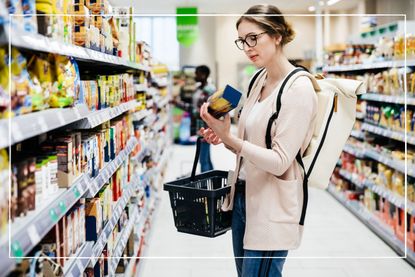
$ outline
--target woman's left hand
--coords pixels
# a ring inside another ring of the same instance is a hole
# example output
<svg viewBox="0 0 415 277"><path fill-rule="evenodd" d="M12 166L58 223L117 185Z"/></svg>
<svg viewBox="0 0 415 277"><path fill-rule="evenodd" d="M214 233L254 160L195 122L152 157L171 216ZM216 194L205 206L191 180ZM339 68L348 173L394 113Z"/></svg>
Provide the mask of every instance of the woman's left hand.
<svg viewBox="0 0 415 277"><path fill-rule="evenodd" d="M223 120L221 120L217 119L210 114L209 115L208 108L208 103L205 103L201 106L200 111L200 115L201 117L221 140L224 141L228 141L230 137L230 126L231 122L229 114L225 115Z"/></svg>

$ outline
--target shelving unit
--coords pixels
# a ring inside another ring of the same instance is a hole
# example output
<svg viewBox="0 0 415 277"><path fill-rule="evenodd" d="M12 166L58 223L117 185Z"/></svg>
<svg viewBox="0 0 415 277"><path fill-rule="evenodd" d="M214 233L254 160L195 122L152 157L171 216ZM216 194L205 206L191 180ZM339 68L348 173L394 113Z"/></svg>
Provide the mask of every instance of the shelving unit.
<svg viewBox="0 0 415 277"><path fill-rule="evenodd" d="M3 41L0 41L0 45L9 43L13 46L32 51L51 53L57 54L65 56L70 56L76 59L78 63L86 66L97 65L105 66L124 71L150 71L150 67L131 62L122 58L71 44L67 44L47 37L39 34L25 32L16 28L9 29L7 26L4 31ZM99 68L94 69L99 71Z"/></svg>
<svg viewBox="0 0 415 277"><path fill-rule="evenodd" d="M340 72L361 71L365 71L375 69L379 69L395 67L404 67L405 65L405 61L403 60L400 60L396 61L388 61L378 62L363 64L352 65L334 66L327 66L323 67L323 71L326 72ZM406 66L415 66L415 60L407 60L406 62Z"/></svg>
<svg viewBox="0 0 415 277"><path fill-rule="evenodd" d="M385 103L400 104L415 105L415 98L413 97L406 97L406 102L404 96L381 95L374 93L366 93L361 96L362 101L363 100L372 101Z"/></svg>
<svg viewBox="0 0 415 277"><path fill-rule="evenodd" d="M138 140L134 128L146 124L149 130L144 131L158 134L159 139L170 140L169 134L162 136L169 118L154 114L153 104L169 112L170 95L165 96L170 84L168 78L162 79L155 78L156 87L151 87L152 71L151 67L112 55L62 42L39 34L29 33L15 28L9 29L9 25L0 25L0 45L10 45L19 49L21 53L39 52L44 53L51 53L74 58L78 64L80 76L114 75L128 73L134 76L134 90L139 100L133 100L100 110L92 111L84 104L69 108L49 109L0 120L0 134L9 134L0 136L0 149L14 146L27 140L64 127L85 134L95 131L101 125L114 119L119 120L125 114L129 113L134 125L126 119L130 126L125 137L131 136L122 150L118 150L116 157L102 167L93 179L86 172L78 176L68 188L62 188L46 197L40 206L23 217L17 217L11 227L11 242L4 236L0 242L0 277L7 276L19 262L27 257L57 223L70 213L81 198L96 198L98 194L117 172L127 162L141 162L145 155L155 155L155 140L144 144ZM144 186L153 189L155 179L160 180L161 170L147 170L141 166L132 175L130 181L124 188L119 199L112 207L112 217L104 225L96 241L85 241L65 263L63 270L65 276L73 277L83 275L86 269L94 266L107 245L108 240L125 209L130 211L127 225L119 235L114 247L114 255L120 257L126 246L127 240L132 231L142 232L144 224L148 219L150 211L155 208L148 203L142 210L137 208L131 198L145 195ZM110 276L115 275L119 257L108 261ZM130 156L139 143L143 149L134 157ZM147 95L142 99L142 91ZM9 254L16 258L10 259ZM121 99L132 99L127 97Z"/></svg>
<svg viewBox="0 0 415 277"><path fill-rule="evenodd" d="M92 256L92 252L93 242L85 242L84 244L70 260L65 266L63 270L64 276L73 277L77 276L81 276L85 270L88 266L89 259L87 258Z"/></svg>
<svg viewBox="0 0 415 277"><path fill-rule="evenodd" d="M378 219L357 201L353 201L346 199L344 195L337 191L336 190L334 185L330 183L328 191L334 198L351 212L363 223L376 234L396 251L401 256L405 256L405 248L403 242L396 238L396 237L391 229ZM407 261L413 266L415 266L415 253L409 249L407 249Z"/></svg>
<svg viewBox="0 0 415 277"><path fill-rule="evenodd" d="M111 218L104 227L101 232L101 234L95 243L92 252L93 256L91 256L91 262L90 264L92 268L97 261L95 257L99 257L107 243L108 239L120 217L122 212L125 208L134 192L138 190L140 186L140 177L137 175L132 178L132 179L126 189L124 189L122 198L118 200L113 210L113 214ZM135 213L132 214L135 215Z"/></svg>
<svg viewBox="0 0 415 277"><path fill-rule="evenodd" d="M362 128L362 130L368 131L372 133L396 140L400 141L405 142L405 133L403 132L396 131L387 129L382 127L379 127L369 123L363 123ZM412 135L407 133L406 135L407 137L407 143L410 144L415 145L415 136Z"/></svg>
<svg viewBox="0 0 415 277"><path fill-rule="evenodd" d="M376 122L371 120L371 110L378 116L376 108L383 112L387 107L391 108L400 105L408 105L408 109L412 110L415 105L415 99L410 91L405 97L403 82L391 90L386 83L383 91L380 82L386 82L386 78L392 78L392 72L399 72L393 77L405 79L403 71L405 67L415 67L415 59L409 54L407 59L381 61L377 51L371 61L362 59L361 64L326 66L321 69L331 77L340 76L372 82L367 84L371 89L381 91L386 95L370 91L361 95L359 99L369 104L373 109L368 108L364 111L356 113L356 118L359 122L355 125L356 129L352 131L350 142L344 146L343 151L355 157L358 161L348 155L344 155L337 171L333 177L333 182L340 178L349 182L335 185L331 184L328 190L337 200L361 220L369 228L401 255L404 256L404 239L402 234L411 234L406 230L400 231L397 221L408 216L412 219L415 211L415 204L394 191L402 192L402 184L397 181L392 186L388 180L383 186L377 179L383 177L380 167L376 164L382 164L395 171L398 181L407 173L405 180L415 177L415 166L409 158L406 165L405 161L394 157L402 156L404 149L410 151L415 145L415 137L412 133L381 126ZM394 52L395 57L399 56L396 52L399 44L398 40L392 40L408 26L414 27L415 21L398 21L382 26L378 26L359 36L351 39L345 49L359 51L359 47L365 48L365 45L379 43L380 38L385 37L384 43L393 41L395 49L389 45L376 50ZM347 56L340 52L328 53L329 62L343 60L352 62L359 56ZM408 248L408 262L415 266L415 254ZM374 75L380 73L384 74L380 79L373 80ZM393 220L387 217L386 207L390 207L389 213ZM358 172L365 172L360 174L344 170L345 168ZM364 205L370 206L375 212L368 210ZM349 196L358 200L349 200ZM393 126L388 121L386 126ZM365 142L360 144L356 139ZM345 194L337 190L345 190ZM394 67L398 71L391 71ZM405 73L412 73L411 69ZM380 209L383 204L385 210ZM371 145L372 141L377 146ZM407 243L413 243L409 239ZM407 146L403 147L406 141ZM380 115L383 119L384 114Z"/></svg>

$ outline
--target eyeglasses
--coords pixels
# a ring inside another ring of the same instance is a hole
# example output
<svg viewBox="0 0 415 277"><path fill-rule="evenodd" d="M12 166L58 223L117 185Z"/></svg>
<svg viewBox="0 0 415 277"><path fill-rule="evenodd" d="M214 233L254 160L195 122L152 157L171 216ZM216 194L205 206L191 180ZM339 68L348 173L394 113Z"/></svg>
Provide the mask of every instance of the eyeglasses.
<svg viewBox="0 0 415 277"><path fill-rule="evenodd" d="M255 34L250 34L245 37L245 39L240 38L234 41L239 50L244 50L244 44L245 42L248 47L255 47L257 44L258 37L268 32L261 32L263 33Z"/></svg>

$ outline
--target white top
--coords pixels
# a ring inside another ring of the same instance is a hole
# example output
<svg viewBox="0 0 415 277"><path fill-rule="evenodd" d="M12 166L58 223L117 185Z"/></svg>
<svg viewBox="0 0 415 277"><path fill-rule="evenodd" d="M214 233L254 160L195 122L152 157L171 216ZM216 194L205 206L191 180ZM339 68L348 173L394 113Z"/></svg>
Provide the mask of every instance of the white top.
<svg viewBox="0 0 415 277"><path fill-rule="evenodd" d="M252 132L255 128L257 122L256 118L260 117L258 116L263 113L264 108L269 108L268 106L273 94L271 94L260 102L257 100L254 105L247 118L245 128L245 132L244 139L250 141L250 137L253 135ZM242 159L238 178L242 180L246 180L246 173L244 164L244 160Z"/></svg>

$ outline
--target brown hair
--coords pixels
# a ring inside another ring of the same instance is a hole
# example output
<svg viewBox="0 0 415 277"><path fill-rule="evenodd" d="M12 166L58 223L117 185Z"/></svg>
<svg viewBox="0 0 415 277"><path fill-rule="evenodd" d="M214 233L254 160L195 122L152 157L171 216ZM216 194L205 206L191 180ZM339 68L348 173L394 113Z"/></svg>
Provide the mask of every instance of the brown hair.
<svg viewBox="0 0 415 277"><path fill-rule="evenodd" d="M282 37L281 42L281 46L285 45L293 40L295 36L295 33L290 24L286 22L280 10L276 7L272 5L255 5L248 9L238 20L236 24L236 28L238 28L241 22L246 21L256 24L267 32L271 35L279 35ZM257 14L262 14L258 16L254 16ZM271 16L266 16L268 14Z"/></svg>

